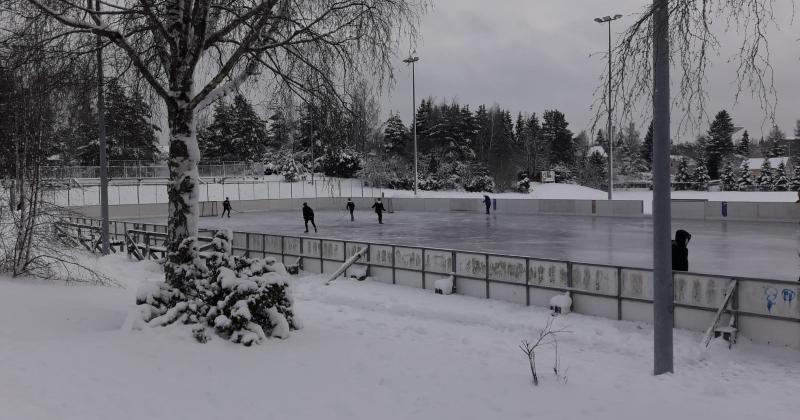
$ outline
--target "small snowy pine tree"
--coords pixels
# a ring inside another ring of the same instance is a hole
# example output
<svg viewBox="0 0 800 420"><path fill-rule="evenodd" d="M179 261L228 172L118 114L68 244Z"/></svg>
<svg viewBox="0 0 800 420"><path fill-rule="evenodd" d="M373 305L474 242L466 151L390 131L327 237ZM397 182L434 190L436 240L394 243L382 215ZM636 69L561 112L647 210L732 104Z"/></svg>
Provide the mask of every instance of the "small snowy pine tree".
<svg viewBox="0 0 800 420"><path fill-rule="evenodd" d="M738 186L738 190L743 191L748 191L752 189L754 184L751 173L749 168L749 164L746 160L742 165L737 182Z"/></svg>
<svg viewBox="0 0 800 420"><path fill-rule="evenodd" d="M762 191L771 191L773 187L774 183L771 164L768 158L765 158L762 164L760 174L756 181L757 187Z"/></svg>
<svg viewBox="0 0 800 420"><path fill-rule="evenodd" d="M675 176L675 190L684 190L688 189L692 181L692 177L688 169L688 163L686 159L682 158L679 164L677 172Z"/></svg>
<svg viewBox="0 0 800 420"><path fill-rule="evenodd" d="M212 331L225 339L248 346L262 342L267 337L287 338L291 330L302 328L293 311L293 300L285 267L273 258L253 259L232 255L232 231L220 231L215 234L208 251L200 252L198 239L191 236L182 242L173 258L166 263L165 270L173 281L169 284L165 282L148 283L138 289L136 301L138 311L131 314L126 324L134 329L165 326L173 324L194 325L192 335L200 342L207 342Z"/></svg>
<svg viewBox="0 0 800 420"><path fill-rule="evenodd" d="M775 172L774 176L773 191L787 191L789 185L789 181L787 177L786 172L785 163L781 162Z"/></svg>
<svg viewBox="0 0 800 420"><path fill-rule="evenodd" d="M692 174L692 181L695 183L694 188L701 191L708 191L708 185L710 181L710 177L707 169L704 163L701 161L697 166Z"/></svg>
<svg viewBox="0 0 800 420"><path fill-rule="evenodd" d="M734 191L737 189L737 185L736 178L732 165L729 160L725 165L720 179L724 190L727 191Z"/></svg>
<svg viewBox="0 0 800 420"><path fill-rule="evenodd" d="M796 164L793 175L790 180L789 183L789 190L794 191L800 191L800 164Z"/></svg>

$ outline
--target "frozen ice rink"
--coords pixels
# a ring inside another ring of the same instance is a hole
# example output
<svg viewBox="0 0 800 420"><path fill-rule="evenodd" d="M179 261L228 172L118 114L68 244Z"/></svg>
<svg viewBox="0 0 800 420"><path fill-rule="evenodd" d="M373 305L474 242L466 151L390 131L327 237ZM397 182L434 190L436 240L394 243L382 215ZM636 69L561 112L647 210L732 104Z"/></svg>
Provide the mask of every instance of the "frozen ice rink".
<svg viewBox="0 0 800 420"><path fill-rule="evenodd" d="M399 212L385 215L383 225L378 225L376 215L370 211L356 211L356 220L352 223L346 211L316 211L316 222L320 232L308 235L330 238L480 251L636 267L652 268L651 219L642 219L559 216L458 213ZM684 229L693 234L689 248L690 270L694 272L790 280L797 280L800 273L800 259L798 255L799 224L790 223L688 221L673 221L673 230ZM305 235L300 209L294 212L234 213L231 219L205 217L200 220L202 228L229 228L238 231L293 235ZM163 219L148 219L153 222L165 223Z"/></svg>

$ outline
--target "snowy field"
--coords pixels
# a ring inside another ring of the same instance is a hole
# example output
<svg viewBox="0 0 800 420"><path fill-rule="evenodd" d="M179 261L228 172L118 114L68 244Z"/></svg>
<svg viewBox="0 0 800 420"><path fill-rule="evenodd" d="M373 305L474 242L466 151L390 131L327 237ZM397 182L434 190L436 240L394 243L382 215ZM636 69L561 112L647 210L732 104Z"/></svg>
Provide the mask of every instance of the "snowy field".
<svg viewBox="0 0 800 420"><path fill-rule="evenodd" d="M744 338L731 350L715 342L709 352L700 349L701 334L678 330L675 335L675 374L652 377L652 332L650 324L620 322L572 314L556 319L556 326L570 330L559 341L559 354L566 381L557 381L552 372L553 352L545 349L537 355L541 385L533 387L527 361L518 347L520 340L533 338L549 316L544 309L464 297L435 295L429 291L343 279L326 288L318 276L295 280L296 311L306 326L286 340L271 339L250 349L215 338L204 346L193 341L188 330L178 327L131 332L121 329L139 283L163 277L155 263L133 263L118 255L104 258L98 265L128 288L80 286L0 278L0 366L0 418L11 420L44 419L74 420L209 419L383 419L593 419L597 420L684 419L796 419L800 380L800 351L752 345Z"/></svg>
<svg viewBox="0 0 800 420"><path fill-rule="evenodd" d="M422 246L528 256L572 261L648 268L652 267L652 221L648 218L601 218L572 216L493 214L489 216L477 213L451 212L398 212L385 215L383 225L378 225L376 215L368 209L357 209L355 222L351 222L348 213L343 209L339 211L316 211L316 217L319 233L310 232L309 236L347 240L361 240L402 245ZM672 230L685 229L693 235L689 248L690 270L701 273L792 280L797 280L800 268L797 252L800 247L800 225L789 223L675 220ZM294 212L239 213L229 218L204 217L200 219L201 227L212 229L232 229L237 231L302 236L304 228L299 209ZM166 225L166 218L150 218L142 220Z"/></svg>

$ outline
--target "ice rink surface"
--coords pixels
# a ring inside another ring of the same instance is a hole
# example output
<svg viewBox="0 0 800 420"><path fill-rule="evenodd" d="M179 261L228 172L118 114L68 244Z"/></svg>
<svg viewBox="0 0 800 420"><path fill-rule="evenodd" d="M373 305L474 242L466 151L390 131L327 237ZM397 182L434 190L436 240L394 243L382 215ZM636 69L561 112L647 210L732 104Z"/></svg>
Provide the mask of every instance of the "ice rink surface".
<svg viewBox="0 0 800 420"><path fill-rule="evenodd" d="M356 220L352 223L346 211L316 211L318 233L310 232L308 236L477 251L584 262L652 268L652 224L650 218L602 218L562 216L457 213L398 212L384 215L384 225L378 225L376 215L370 211L356 211ZM793 223L729 222L675 220L671 230L684 229L692 234L689 250L690 271L702 273L788 280L797 280L800 273L800 260L798 253L800 225ZM231 218L201 217L200 225L204 228L228 228L238 231L305 236L300 209L294 212L234 213ZM150 219L163 224L164 220Z"/></svg>

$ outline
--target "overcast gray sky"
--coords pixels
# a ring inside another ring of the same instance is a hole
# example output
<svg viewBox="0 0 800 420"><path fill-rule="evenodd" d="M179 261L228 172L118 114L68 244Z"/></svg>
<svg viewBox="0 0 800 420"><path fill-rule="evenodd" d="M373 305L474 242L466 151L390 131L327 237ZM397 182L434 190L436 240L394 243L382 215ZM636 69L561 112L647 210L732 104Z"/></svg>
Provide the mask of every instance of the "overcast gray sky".
<svg viewBox="0 0 800 420"><path fill-rule="evenodd" d="M424 18L421 27L422 40L417 47L416 90L418 99L432 95L438 101L456 99L463 104L470 104L473 110L480 104L497 104L513 112L535 112L540 115L546 109L558 109L565 113L573 132L590 129L593 113L590 109L601 72L606 64L603 53L607 48L607 28L592 21L597 16L623 14L624 18L614 23L614 32L621 32L649 0L493 0L434 0L434 6ZM792 22L790 1L777 0L775 5L780 27L768 33L775 75L775 85L778 92L777 124L790 136L800 115L800 79L796 76L800 67L800 22ZM709 105L706 111L712 115L724 107L731 113L736 125L742 125L756 138L766 134L771 126L758 102L745 93L734 107L734 67L726 62L731 54L723 53L714 59L714 66L709 73ZM383 114L399 111L406 124L411 122L411 69L400 61L409 52L401 47L396 68L396 85L382 100ZM720 33L719 38L725 48L736 47L736 35ZM694 138L694 132L680 134L681 139Z"/></svg>

